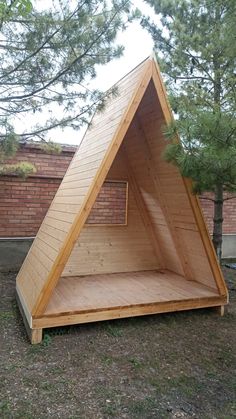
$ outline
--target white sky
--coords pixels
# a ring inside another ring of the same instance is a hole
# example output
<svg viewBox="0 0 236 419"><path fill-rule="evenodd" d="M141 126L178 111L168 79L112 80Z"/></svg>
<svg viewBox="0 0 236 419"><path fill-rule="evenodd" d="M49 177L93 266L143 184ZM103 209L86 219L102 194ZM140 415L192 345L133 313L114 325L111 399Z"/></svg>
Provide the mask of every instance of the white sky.
<svg viewBox="0 0 236 419"><path fill-rule="evenodd" d="M140 24L137 22L130 23L128 27L125 31L118 34L117 39L117 43L125 46L125 50L123 55L120 59L114 60L106 65L97 67L97 77L91 82L90 86L105 91L136 66L147 57L152 54L153 46L153 42L148 32L142 28ZM79 145L85 131L86 127L78 131L66 127L63 131L60 129L56 129L50 132L50 140L57 142L70 144ZM133 5L139 8L143 14L151 16L152 20L158 21L157 15L155 16L151 7L146 4L141 0L134 0ZM18 121L16 124L16 128L20 131L26 128L25 121Z"/></svg>

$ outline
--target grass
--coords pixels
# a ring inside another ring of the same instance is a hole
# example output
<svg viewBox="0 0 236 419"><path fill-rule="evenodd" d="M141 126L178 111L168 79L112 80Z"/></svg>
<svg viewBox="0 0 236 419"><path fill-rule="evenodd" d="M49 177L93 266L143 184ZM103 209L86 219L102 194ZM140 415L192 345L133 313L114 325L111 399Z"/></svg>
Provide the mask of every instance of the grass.
<svg viewBox="0 0 236 419"><path fill-rule="evenodd" d="M0 312L0 322L3 321L8 321L9 319L13 319L14 317L14 313L11 311L2 311L4 312Z"/></svg>
<svg viewBox="0 0 236 419"><path fill-rule="evenodd" d="M166 382L165 388L174 389L176 392L176 388L179 393L180 393L187 396L194 396L196 393L199 394L199 392L203 391L205 387L205 385L199 381L200 380L194 377L184 375L180 375L177 377L171 378L170 380Z"/></svg>
<svg viewBox="0 0 236 419"><path fill-rule="evenodd" d="M51 335L50 335L46 333L45 333L43 337L42 345L47 347L48 346L51 344L52 340L52 339Z"/></svg>
<svg viewBox="0 0 236 419"><path fill-rule="evenodd" d="M29 345L21 318L14 302L15 278L8 274L2 276L0 283L0 294L6 296L1 299L0 322L1 326L0 343L1 362L0 367L0 419L45 419L49 418L72 419L110 419L171 419L175 418L228 419L236 417L235 393L236 389L236 291L236 272L226 271L226 275L230 275L231 291L231 304L225 317L221 318L212 310L198 310L181 313L174 313L130 319L47 330L42 345Z"/></svg>
<svg viewBox="0 0 236 419"><path fill-rule="evenodd" d="M142 366L143 365L141 361L137 358L130 358L129 361L134 368L136 369L140 369Z"/></svg>
<svg viewBox="0 0 236 419"><path fill-rule="evenodd" d="M116 417L117 413L117 409L115 405L109 401L110 402L107 402L105 406L102 409L103 413L105 416L106 417Z"/></svg>
<svg viewBox="0 0 236 419"><path fill-rule="evenodd" d="M136 400L131 402L129 406L129 412L132 416L133 417L138 418L142 418L142 419L150 417L161 419L168 418L168 415L166 411L165 413L159 404L158 401L155 397L152 397L148 396L141 400Z"/></svg>
<svg viewBox="0 0 236 419"><path fill-rule="evenodd" d="M104 325L104 328L108 335L115 337L121 337L123 334L122 327L118 325L115 323L106 322Z"/></svg>
<svg viewBox="0 0 236 419"><path fill-rule="evenodd" d="M106 365L111 365L113 362L113 358L110 356L106 355L102 355L102 359L101 357L103 363Z"/></svg>

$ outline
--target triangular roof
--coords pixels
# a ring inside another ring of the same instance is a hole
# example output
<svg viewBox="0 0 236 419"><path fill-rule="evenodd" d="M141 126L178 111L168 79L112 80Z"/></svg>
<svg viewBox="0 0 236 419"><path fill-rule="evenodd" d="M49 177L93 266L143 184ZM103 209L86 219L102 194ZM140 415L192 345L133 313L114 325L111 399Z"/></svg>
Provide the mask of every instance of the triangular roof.
<svg viewBox="0 0 236 419"><path fill-rule="evenodd" d="M109 101L103 113L97 113L93 118L92 123L85 135L71 163L59 188L31 248L17 277L17 291L30 325L31 316L39 316L43 314L55 287L60 277L98 194L121 145L126 133L132 122L141 101L151 81L157 93L162 113L166 122L170 121L172 117L157 64L154 60L149 58L142 63L126 76L117 84L118 94ZM227 292L203 218L197 198L191 194L191 181L183 179L188 197L201 237L219 292L225 295Z"/></svg>

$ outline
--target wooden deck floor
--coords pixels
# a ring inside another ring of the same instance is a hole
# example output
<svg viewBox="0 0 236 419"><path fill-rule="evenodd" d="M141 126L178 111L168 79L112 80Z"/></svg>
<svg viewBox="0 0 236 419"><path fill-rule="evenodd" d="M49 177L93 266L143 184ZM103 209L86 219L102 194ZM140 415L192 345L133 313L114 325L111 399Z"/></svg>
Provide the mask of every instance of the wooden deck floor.
<svg viewBox="0 0 236 419"><path fill-rule="evenodd" d="M193 300L211 299L219 296L218 292L194 281L189 281L180 276L169 271L145 271L139 272L93 275L81 277L62 277L59 282L44 315L48 316L66 313L84 313L94 311L110 310L118 308L144 306L156 303L175 302L175 303Z"/></svg>

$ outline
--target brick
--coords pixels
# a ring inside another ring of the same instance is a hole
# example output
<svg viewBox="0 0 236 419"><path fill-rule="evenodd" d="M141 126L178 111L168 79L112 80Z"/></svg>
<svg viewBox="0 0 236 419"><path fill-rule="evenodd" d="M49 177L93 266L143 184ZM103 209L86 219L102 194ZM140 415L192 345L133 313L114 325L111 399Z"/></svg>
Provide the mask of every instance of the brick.
<svg viewBox="0 0 236 419"><path fill-rule="evenodd" d="M224 203L223 215L224 219L223 224L223 234L232 234L236 233L236 198L232 198L234 199L226 201ZM203 211L204 217L208 227L210 233L214 232L213 231L213 221L214 205L212 201L208 201L208 200L200 198L201 206ZM203 195L204 198L206 197L210 198L214 195L209 194L211 193L207 193ZM230 194L225 194L225 197L230 197Z"/></svg>
<svg viewBox="0 0 236 419"><path fill-rule="evenodd" d="M9 162L27 161L33 163L38 168L37 173L25 180L12 176L4 177L0 178L0 198L1 202L0 211L0 237L9 236L15 237L35 235L59 186L61 181L74 154L74 150L68 151L63 151L61 155L54 155L45 153L37 146L26 145L21 147L14 159ZM109 224L123 223L125 219L126 195L125 183L109 182L104 184L90 215L88 221L102 224L111 223ZM236 198L225 202L224 207L224 216L223 231L225 234L230 233L236 233ZM201 203L206 222L211 233L212 232L213 224L213 203L204 199ZM205 197L211 197L211 194L205 194Z"/></svg>

